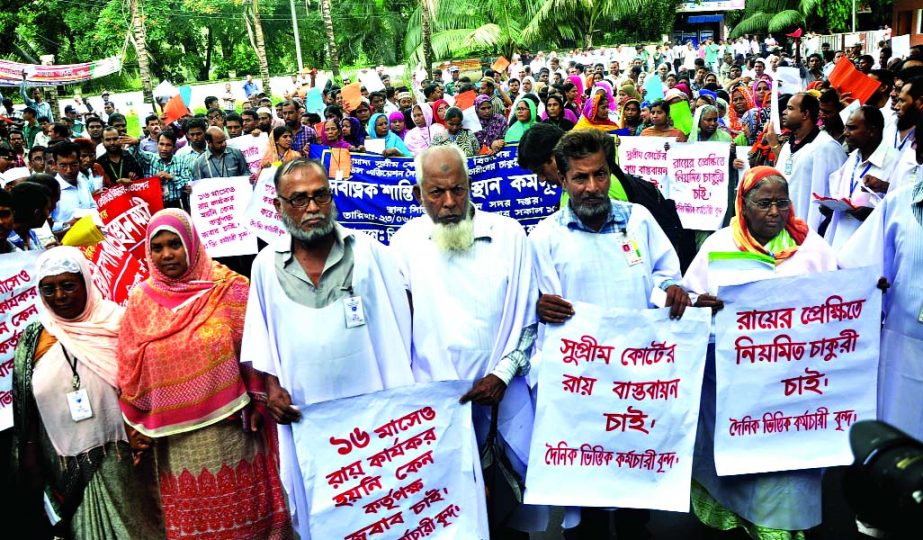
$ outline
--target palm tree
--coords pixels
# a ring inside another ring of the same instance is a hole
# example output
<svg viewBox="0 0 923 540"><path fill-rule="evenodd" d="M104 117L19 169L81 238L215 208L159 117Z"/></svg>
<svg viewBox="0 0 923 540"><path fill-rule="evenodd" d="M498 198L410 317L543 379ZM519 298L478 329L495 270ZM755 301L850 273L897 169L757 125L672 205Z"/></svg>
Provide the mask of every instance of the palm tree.
<svg viewBox="0 0 923 540"><path fill-rule="evenodd" d="M562 39L578 40L582 35L583 47L592 47L593 35L601 31L606 27L611 27L615 21L636 16L643 11L644 6L658 0L541 0L537 10L522 32L522 39L528 43Z"/></svg>
<svg viewBox="0 0 923 540"><path fill-rule="evenodd" d="M141 0L134 0L131 2L133 37L134 43L139 64L140 76L141 76L144 102L154 105L152 81L146 43L146 34L139 4Z"/></svg>
<svg viewBox="0 0 923 540"><path fill-rule="evenodd" d="M340 73L339 56L335 39L334 29L332 21L330 0L321 0L321 9L327 40L327 46L334 79L340 79Z"/></svg>
<svg viewBox="0 0 923 540"><path fill-rule="evenodd" d="M745 34L759 34L789 31L799 27L806 27L808 19L815 17L833 31L845 31L851 0L748 0L743 15L743 19L731 30L730 38L736 38Z"/></svg>
<svg viewBox="0 0 923 540"><path fill-rule="evenodd" d="M252 0L251 9L253 19L252 30L255 37L253 44L258 58L260 69L260 75L263 87L263 91L267 93L267 95L271 93L268 64L262 24L260 20L259 11L258 0Z"/></svg>

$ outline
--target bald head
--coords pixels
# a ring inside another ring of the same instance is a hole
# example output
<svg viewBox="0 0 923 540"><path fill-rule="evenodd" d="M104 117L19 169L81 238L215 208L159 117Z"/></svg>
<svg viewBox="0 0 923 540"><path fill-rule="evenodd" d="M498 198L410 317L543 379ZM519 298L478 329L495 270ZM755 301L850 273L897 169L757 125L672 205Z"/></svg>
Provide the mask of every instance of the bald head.
<svg viewBox="0 0 923 540"><path fill-rule="evenodd" d="M424 183L435 175L454 175L467 180L469 175L467 167L467 159L459 147L454 145L428 147L415 158L415 174L417 184L422 187Z"/></svg>
<svg viewBox="0 0 923 540"><path fill-rule="evenodd" d="M227 138L224 130L216 126L210 126L205 132L205 139L212 153L216 155L223 153L227 146Z"/></svg>

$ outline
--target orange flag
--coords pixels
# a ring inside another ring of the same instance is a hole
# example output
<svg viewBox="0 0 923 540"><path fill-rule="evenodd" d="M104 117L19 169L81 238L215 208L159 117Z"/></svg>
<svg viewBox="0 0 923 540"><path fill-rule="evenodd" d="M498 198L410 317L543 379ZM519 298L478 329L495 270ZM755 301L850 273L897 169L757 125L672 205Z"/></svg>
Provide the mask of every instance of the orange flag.
<svg viewBox="0 0 923 540"><path fill-rule="evenodd" d="M504 56L500 56L492 65L492 69L499 72L503 72L510 65L510 61L505 58Z"/></svg>
<svg viewBox="0 0 923 540"><path fill-rule="evenodd" d="M180 94L173 96L164 107L164 111L165 123L168 124L174 122L183 116L191 114L185 104Z"/></svg>
<svg viewBox="0 0 923 540"><path fill-rule="evenodd" d="M877 91L881 84L858 70L848 58L842 57L831 72L828 78L829 83L841 94L848 91L853 99L858 99L861 104L865 104L870 97Z"/></svg>
<svg viewBox="0 0 923 540"><path fill-rule="evenodd" d="M470 90L459 94L455 98L455 106L463 110L472 107L477 96L477 92Z"/></svg>
<svg viewBox="0 0 923 540"><path fill-rule="evenodd" d="M359 82L346 85L342 87L341 92L343 100L343 107L347 113L351 113L358 107L361 102L362 97L361 90L361 86Z"/></svg>

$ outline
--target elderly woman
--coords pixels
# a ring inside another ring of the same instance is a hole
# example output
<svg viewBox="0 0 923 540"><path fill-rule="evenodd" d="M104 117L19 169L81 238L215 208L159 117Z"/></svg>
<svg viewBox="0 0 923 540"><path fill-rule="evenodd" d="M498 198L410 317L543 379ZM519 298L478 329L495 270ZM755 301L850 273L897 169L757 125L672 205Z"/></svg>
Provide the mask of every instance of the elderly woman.
<svg viewBox="0 0 923 540"><path fill-rule="evenodd" d="M502 116L494 113L492 106L488 107L491 103L490 98L484 94L476 96L474 104L478 117L482 129L475 134L479 143L483 147L487 147L492 153L501 150L504 146L504 136L508 127L506 119Z"/></svg>
<svg viewBox="0 0 923 540"><path fill-rule="evenodd" d="M412 111L413 122L416 127L408 131L404 141L408 149L415 155L430 147L435 136L445 135L446 131L444 127L433 122L433 111L429 104L418 104L413 106Z"/></svg>
<svg viewBox="0 0 923 540"><path fill-rule="evenodd" d="M384 149L381 154L388 157L412 157L411 153L399 136L392 131L388 115L381 113L374 113L369 120L368 135L367 139L371 140L384 139Z"/></svg>
<svg viewBox="0 0 923 540"><path fill-rule="evenodd" d="M119 409L117 350L123 310L114 303L104 300L92 280L87 259L77 248L57 247L42 254L37 261L38 291L41 299L39 320L26 327L17 346L13 370L14 451L21 479L27 484L23 503L30 516L49 504L61 519L54 528L54 536L81 539L164 538L151 460L140 461L133 468L129 437ZM28 530L35 522L27 519L22 525Z"/></svg>
<svg viewBox="0 0 923 540"><path fill-rule="evenodd" d="M697 517L708 527L725 531L741 527L753 539L803 538L803 531L821 524L821 473L819 469L717 477L713 449L716 410L714 348L712 343L707 358L693 469L692 505ZM766 278L799 275L836 270L836 255L820 236L794 215L786 181L780 172L774 168L761 166L750 169L740 184L736 199L736 214L729 226L716 232L706 240L684 276L683 286L691 293L698 293L697 307L723 308L723 304L715 295L722 281L709 271L710 254L769 257L774 263L773 269L766 271Z"/></svg>
<svg viewBox="0 0 923 540"><path fill-rule="evenodd" d="M159 482L167 538L290 538L293 534L277 467L274 428L266 423L264 380L246 364L240 364L239 357L249 285L246 278L213 261L206 252L188 214L180 210L167 209L156 213L149 222L146 239L146 260L151 276L131 290L118 342L118 377L123 418L140 434L132 444L138 453L153 450Z"/></svg>
<svg viewBox="0 0 923 540"><path fill-rule="evenodd" d="M440 146L453 144L461 148L467 157L472 157L478 155L480 149L480 145L474 133L462 126L464 119L462 110L456 107L450 107L445 114L446 126L446 134L435 137L432 144L434 146Z"/></svg>
<svg viewBox="0 0 923 540"><path fill-rule="evenodd" d="M341 124L341 120L334 117L328 120L324 123L324 128L321 134L321 140L322 144L331 148L335 148L349 149L350 145L347 141L343 140Z"/></svg>

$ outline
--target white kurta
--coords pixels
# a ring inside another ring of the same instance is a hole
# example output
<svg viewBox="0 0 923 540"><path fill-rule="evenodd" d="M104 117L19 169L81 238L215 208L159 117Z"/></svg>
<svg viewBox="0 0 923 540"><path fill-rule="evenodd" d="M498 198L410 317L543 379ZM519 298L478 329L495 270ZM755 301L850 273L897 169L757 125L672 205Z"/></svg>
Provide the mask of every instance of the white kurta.
<svg viewBox="0 0 923 540"><path fill-rule="evenodd" d="M671 243L648 210L643 206L625 202L611 201L629 215L624 237L620 232L600 234L568 227L565 215L572 215L569 210L559 210L539 223L532 231L529 236L538 288L542 294L558 295L570 302L585 302L607 308L646 309L656 307L649 302L652 290L665 284L678 283L681 278L680 263ZM634 239L641 253L642 263L630 265L622 251L623 238ZM544 325L539 325L539 333L532 361L533 371L540 364Z"/></svg>
<svg viewBox="0 0 923 540"><path fill-rule="evenodd" d="M849 198L855 206L875 206L877 199L867 191L861 187L866 176L874 177L887 182L891 178L900 156L887 140L883 140L867 160L863 160L858 149L852 151L841 167L831 175L829 181L830 197L838 199ZM834 211L824 235L825 240L836 250L843 246L860 226L862 222L845 211Z"/></svg>
<svg viewBox="0 0 923 540"><path fill-rule="evenodd" d="M789 185L789 196L794 206L795 216L805 220L812 229L816 231L822 222L823 217L817 205L813 203L813 193L823 196L829 196L829 186L828 182L830 175L842 166L847 156L840 145L826 131L820 131L816 138L793 154L790 151L790 144L785 144L779 154L776 167L787 178Z"/></svg>
<svg viewBox="0 0 923 540"><path fill-rule="evenodd" d="M388 251L376 241L362 234L353 234L353 255L352 293L362 299L366 324L348 329L342 298L321 309L309 308L290 299L282 288L275 267L275 250L272 246L262 250L254 261L240 358L262 372L278 377L282 387L289 391L293 404L297 407L317 402L353 396L414 383L410 365L410 309L398 270ZM312 451L309 447L295 445L298 424L278 426L281 479L286 490L295 528L302 539L310 539L309 525L310 499L306 482L298 465L298 455Z"/></svg>
<svg viewBox="0 0 923 540"><path fill-rule="evenodd" d="M883 322L878 380L878 418L893 425L918 439L923 438L923 360L920 356L923 346L923 278L923 229L912 212L914 186L910 185L890 193L839 253L840 267L847 268L875 265L890 284L883 298ZM923 171L917 175L917 182L923 182Z"/></svg>
<svg viewBox="0 0 923 540"><path fill-rule="evenodd" d="M915 173L914 171L917 167L915 148L916 134L915 128L902 140L896 126L896 119L891 124L887 125L883 133L883 142L889 144L899 155L890 183L889 192L895 191L903 186L913 184Z"/></svg>
<svg viewBox="0 0 923 540"><path fill-rule="evenodd" d="M497 214L479 211L474 214L474 245L466 253L450 254L439 249L431 239L434 222L426 215L415 218L402 226L392 238L390 248L396 256L407 290L412 294L413 312L412 362L414 375L419 382L456 379L476 381L491 373L500 361L517 347L523 328L537 321L535 311L537 295L525 233L516 220ZM529 453L534 407L524 377L516 376L510 382L499 408L498 430L514 468L524 476ZM479 444L483 444L489 428L489 407L473 406L473 415ZM533 528L529 523L517 528Z"/></svg>
<svg viewBox="0 0 923 540"><path fill-rule="evenodd" d="M718 477L714 462L714 438L716 407L716 380L713 342L709 347L703 387L693 466L693 478L704 486L710 495L725 507L747 520L760 526L789 530L804 530L819 525L822 521L821 493L822 471L817 469ZM775 268L774 277L794 276L835 270L837 266L834 252L819 235L811 231L797 252ZM740 251L733 238L732 228L728 227L718 231L706 240L685 274L683 284L691 293L712 293L721 286L708 274L708 254L712 252L735 252Z"/></svg>

